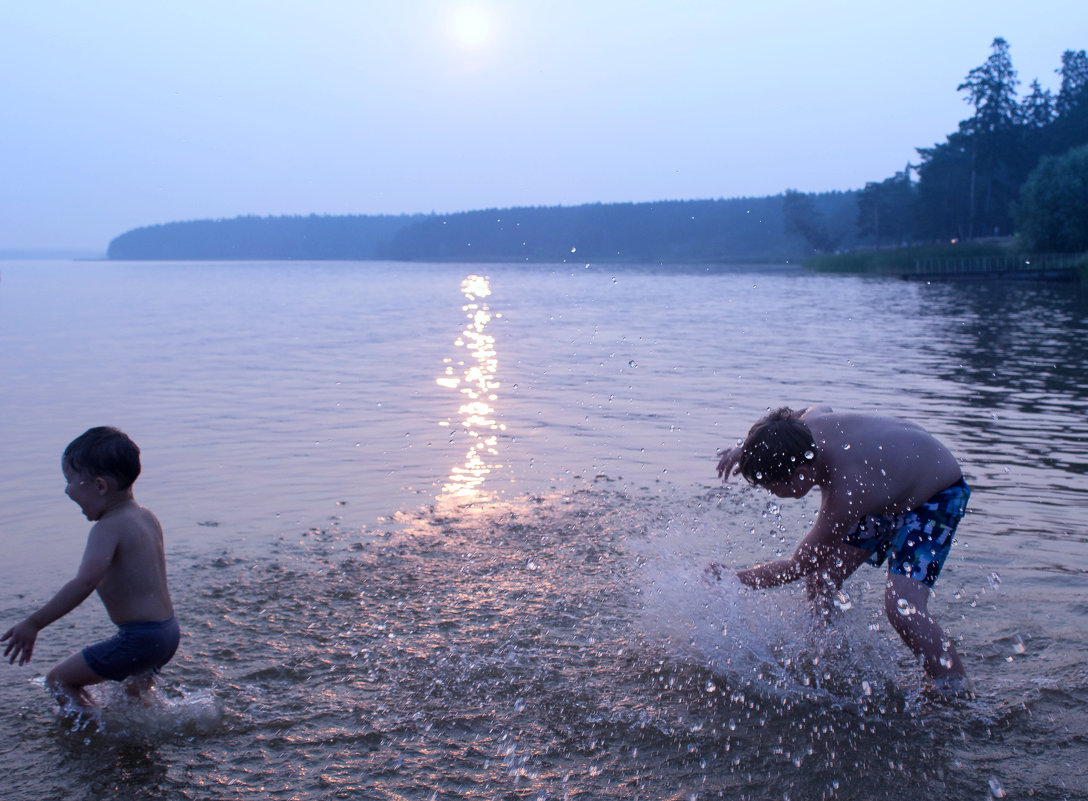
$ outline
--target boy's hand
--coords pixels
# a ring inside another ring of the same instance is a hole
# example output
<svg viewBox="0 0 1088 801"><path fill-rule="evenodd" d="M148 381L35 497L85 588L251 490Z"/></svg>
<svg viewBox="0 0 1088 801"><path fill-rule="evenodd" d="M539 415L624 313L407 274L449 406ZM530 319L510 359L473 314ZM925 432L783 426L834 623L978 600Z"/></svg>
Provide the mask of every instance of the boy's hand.
<svg viewBox="0 0 1088 801"><path fill-rule="evenodd" d="M735 447L721 449L716 452L719 457L717 468L717 475L725 482L731 476L739 472L739 463L742 449L739 445Z"/></svg>
<svg viewBox="0 0 1088 801"><path fill-rule="evenodd" d="M7 641L7 645L4 650L3 656L9 659L9 663L13 665L17 658L21 666L30 661L39 629L29 621L25 620L9 629L0 639L0 643Z"/></svg>
<svg viewBox="0 0 1088 801"><path fill-rule="evenodd" d="M722 577L722 572L728 570L726 566L716 562L714 563L710 563L704 570L704 578L709 582L711 579L720 581Z"/></svg>

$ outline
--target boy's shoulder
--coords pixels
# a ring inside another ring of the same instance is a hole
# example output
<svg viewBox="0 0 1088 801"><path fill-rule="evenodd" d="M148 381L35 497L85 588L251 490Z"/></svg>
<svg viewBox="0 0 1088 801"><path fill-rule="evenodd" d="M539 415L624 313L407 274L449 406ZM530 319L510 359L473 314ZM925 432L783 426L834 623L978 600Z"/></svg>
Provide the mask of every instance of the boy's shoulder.
<svg viewBox="0 0 1088 801"><path fill-rule="evenodd" d="M813 431L828 441L851 441L856 445L868 440L879 440L886 437L908 433L913 436L926 433L922 427L911 421L895 417L857 412L835 412L829 407L814 407L803 414L802 419Z"/></svg>
<svg viewBox="0 0 1088 801"><path fill-rule="evenodd" d="M96 522L92 530L101 529L105 532L121 537L134 535L138 536L147 532L161 532L161 527L157 518L150 510L134 501L130 501L119 506L111 511Z"/></svg>

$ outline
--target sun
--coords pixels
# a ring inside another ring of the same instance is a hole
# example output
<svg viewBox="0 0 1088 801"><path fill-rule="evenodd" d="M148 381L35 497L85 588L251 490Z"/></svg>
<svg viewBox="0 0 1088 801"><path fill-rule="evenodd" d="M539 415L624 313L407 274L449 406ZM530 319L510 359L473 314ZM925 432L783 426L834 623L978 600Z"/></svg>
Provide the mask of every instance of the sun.
<svg viewBox="0 0 1088 801"><path fill-rule="evenodd" d="M463 5L456 8L452 13L450 20L450 34L455 42L464 48L474 50L484 47L491 40L493 33L493 19L486 9L478 5Z"/></svg>

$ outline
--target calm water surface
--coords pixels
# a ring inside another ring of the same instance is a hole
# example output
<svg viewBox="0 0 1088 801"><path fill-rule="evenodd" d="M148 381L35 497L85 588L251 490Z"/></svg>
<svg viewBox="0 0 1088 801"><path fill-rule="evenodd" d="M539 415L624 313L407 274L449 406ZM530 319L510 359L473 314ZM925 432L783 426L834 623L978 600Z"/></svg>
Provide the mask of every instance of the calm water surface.
<svg viewBox="0 0 1088 801"><path fill-rule="evenodd" d="M145 457L136 497L159 513L167 532L172 587L186 636L149 709L134 709L105 692L102 729L71 731L56 721L38 678L56 661L110 628L96 600L43 632L32 665L1 671L4 798L173 799L797 798L917 797L1074 799L1088 796L1088 331L1086 294L1068 286L919 284L763 270L648 269L591 265L151 264L0 263L0 443L1 616L8 626L50 596L76 568L87 524L63 494L58 458L66 442L92 424L116 423L138 440ZM959 457L975 493L931 607L955 641L980 691L976 700L936 701L882 616L881 573L864 567L847 583L840 616L815 632L794 588L756 594L698 579L707 560L752 564L789 550L815 510L814 499L777 504L764 492L714 481L714 449L736 439L769 406L817 403L911 417L941 437Z"/></svg>

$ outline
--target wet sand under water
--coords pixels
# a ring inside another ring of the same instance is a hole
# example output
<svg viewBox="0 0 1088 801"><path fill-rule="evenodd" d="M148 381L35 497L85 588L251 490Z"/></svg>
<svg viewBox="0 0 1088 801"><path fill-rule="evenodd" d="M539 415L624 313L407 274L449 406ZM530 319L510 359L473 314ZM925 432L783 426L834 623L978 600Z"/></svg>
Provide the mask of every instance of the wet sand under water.
<svg viewBox="0 0 1088 801"><path fill-rule="evenodd" d="M1008 599L987 611L994 587L971 578L971 562L952 559L942 580L966 585L960 599L940 597L933 609L956 635L980 693L975 699L941 699L925 691L920 672L882 620L868 583L882 574L865 568L846 585L851 601L825 633L814 635L796 593L743 593L727 583L712 586L700 580L701 558L719 537L751 522L767 530L764 500L746 490L712 489L683 503L628 493L599 480L575 489L495 505L439 506L401 515L383 529L349 531L336 524L279 541L265 557L221 555L178 567L179 615L186 625L182 651L165 673L152 710L111 699L100 731L72 731L53 721L44 697L22 707L3 759L37 767L9 777L7 798L231 799L236 798L654 798L916 798L921 786L931 798L1077 798L1088 789L1088 675L1083 667L1047 664L1048 636L1001 644L1006 619L1024 612Z"/></svg>

